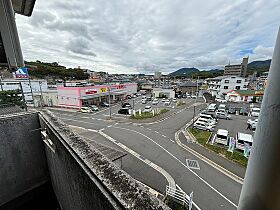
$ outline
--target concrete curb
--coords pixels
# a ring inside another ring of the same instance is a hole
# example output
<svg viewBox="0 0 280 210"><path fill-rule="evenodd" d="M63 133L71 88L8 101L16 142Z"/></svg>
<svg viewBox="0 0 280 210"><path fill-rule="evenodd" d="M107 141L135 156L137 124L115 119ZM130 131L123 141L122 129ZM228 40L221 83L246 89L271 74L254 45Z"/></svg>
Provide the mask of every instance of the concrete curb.
<svg viewBox="0 0 280 210"><path fill-rule="evenodd" d="M191 138L194 141L192 142L197 142L196 138L192 135L192 134L188 136L184 134L191 133L185 130L192 124L192 120L188 123L175 133L175 140L177 144L181 147L194 155L203 161L219 171L225 175L229 177L235 181L241 184L243 184L244 179L240 177L232 172L224 168L218 164L204 156L194 150L181 142L179 138L179 134L182 132L186 138L187 140ZM204 148L204 147L199 144L197 145L199 145ZM198 117L199 116L195 117L198 118Z"/></svg>

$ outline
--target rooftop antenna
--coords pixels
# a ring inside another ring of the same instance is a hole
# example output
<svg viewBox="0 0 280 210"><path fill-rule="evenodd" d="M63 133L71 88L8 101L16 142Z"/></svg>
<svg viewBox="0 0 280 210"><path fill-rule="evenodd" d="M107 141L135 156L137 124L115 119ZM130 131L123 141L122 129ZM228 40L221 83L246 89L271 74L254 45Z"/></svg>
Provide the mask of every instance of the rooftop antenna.
<svg viewBox="0 0 280 210"><path fill-rule="evenodd" d="M230 59L228 64L229 66L230 64Z"/></svg>

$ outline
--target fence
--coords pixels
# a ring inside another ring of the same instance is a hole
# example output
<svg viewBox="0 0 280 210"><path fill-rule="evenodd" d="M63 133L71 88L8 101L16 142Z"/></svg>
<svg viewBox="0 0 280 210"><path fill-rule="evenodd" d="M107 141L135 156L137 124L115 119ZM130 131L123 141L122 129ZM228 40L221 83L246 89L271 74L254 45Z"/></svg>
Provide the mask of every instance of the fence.
<svg viewBox="0 0 280 210"><path fill-rule="evenodd" d="M176 199L177 201L182 202L183 205L186 206L190 206L191 208L192 204L192 197L190 200L190 196L183 191L181 190L179 190L175 188L169 187L171 186L166 186L166 195L170 196L171 197ZM190 207L189 209L191 209Z"/></svg>

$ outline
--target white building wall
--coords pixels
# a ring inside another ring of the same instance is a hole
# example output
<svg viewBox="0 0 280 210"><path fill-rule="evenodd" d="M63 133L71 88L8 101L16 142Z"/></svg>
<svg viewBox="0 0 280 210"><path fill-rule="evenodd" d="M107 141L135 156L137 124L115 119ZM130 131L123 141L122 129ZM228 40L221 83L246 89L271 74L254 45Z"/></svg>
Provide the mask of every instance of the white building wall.
<svg viewBox="0 0 280 210"><path fill-rule="evenodd" d="M245 78L232 76L233 77L228 77L221 80L220 84L219 95L223 95L232 90L238 90L238 86L240 90L247 90L248 84L248 83Z"/></svg>
<svg viewBox="0 0 280 210"><path fill-rule="evenodd" d="M3 89L4 90L14 90L19 89L20 91L20 84L21 82L26 102L34 100L32 98L31 90L28 79L14 79L12 80L3 80L1 81ZM42 90L42 91L46 91L48 89L47 82L46 80L30 80L31 85L33 93L40 92L40 85Z"/></svg>

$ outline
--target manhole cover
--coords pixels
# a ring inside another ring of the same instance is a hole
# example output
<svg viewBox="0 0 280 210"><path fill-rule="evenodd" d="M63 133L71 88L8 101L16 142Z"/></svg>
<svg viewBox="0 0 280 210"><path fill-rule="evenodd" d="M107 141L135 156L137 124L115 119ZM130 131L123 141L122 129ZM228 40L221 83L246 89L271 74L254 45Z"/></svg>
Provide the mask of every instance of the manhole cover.
<svg viewBox="0 0 280 210"><path fill-rule="evenodd" d="M200 170L200 167L198 161L194 160L186 159L186 163L188 168L193 169Z"/></svg>

